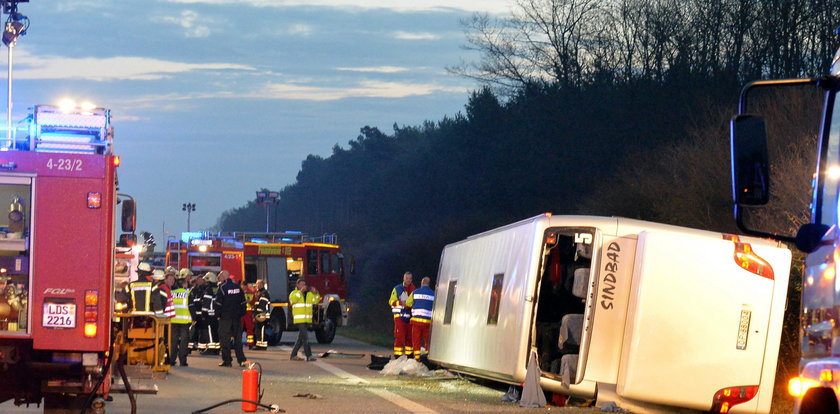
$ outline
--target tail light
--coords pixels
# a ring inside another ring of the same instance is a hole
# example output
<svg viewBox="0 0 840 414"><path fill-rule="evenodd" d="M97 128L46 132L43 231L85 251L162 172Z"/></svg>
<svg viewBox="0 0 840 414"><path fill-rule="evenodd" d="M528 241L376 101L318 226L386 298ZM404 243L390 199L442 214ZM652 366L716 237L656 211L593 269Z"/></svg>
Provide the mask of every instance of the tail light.
<svg viewBox="0 0 840 414"><path fill-rule="evenodd" d="M774 272L772 267L768 262L753 251L751 244L740 241L740 238L736 235L724 234L724 239L733 241L735 248L733 256L735 262L744 269L759 276L774 280Z"/></svg>
<svg viewBox="0 0 840 414"><path fill-rule="evenodd" d="M85 322L84 327L84 337L95 337L97 333L98 305L98 291L94 290L85 290L85 305L84 318Z"/></svg>
<svg viewBox="0 0 840 414"><path fill-rule="evenodd" d="M724 388L715 393L711 412L716 413L728 413L730 409L736 405L746 402L754 398L758 391L758 385L754 385L752 386L740 386Z"/></svg>

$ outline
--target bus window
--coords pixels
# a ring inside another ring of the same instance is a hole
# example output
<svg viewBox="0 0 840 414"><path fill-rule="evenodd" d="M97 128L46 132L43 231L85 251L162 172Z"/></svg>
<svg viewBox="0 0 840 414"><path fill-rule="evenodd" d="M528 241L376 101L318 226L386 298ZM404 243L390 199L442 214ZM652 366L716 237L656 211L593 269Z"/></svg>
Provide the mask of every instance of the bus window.
<svg viewBox="0 0 840 414"><path fill-rule="evenodd" d="M307 275L318 275L318 254L316 250L307 250Z"/></svg>
<svg viewBox="0 0 840 414"><path fill-rule="evenodd" d="M489 325L494 325L498 324L498 320L501 301L504 278L504 273L494 274L491 291L487 323Z"/></svg>
<svg viewBox="0 0 840 414"><path fill-rule="evenodd" d="M321 273L323 274L327 274L331 272L330 259L330 255L329 251L323 250L320 251L321 267Z"/></svg>
<svg viewBox="0 0 840 414"><path fill-rule="evenodd" d="M449 282L447 294L443 324L451 324L452 315L457 285L457 279Z"/></svg>

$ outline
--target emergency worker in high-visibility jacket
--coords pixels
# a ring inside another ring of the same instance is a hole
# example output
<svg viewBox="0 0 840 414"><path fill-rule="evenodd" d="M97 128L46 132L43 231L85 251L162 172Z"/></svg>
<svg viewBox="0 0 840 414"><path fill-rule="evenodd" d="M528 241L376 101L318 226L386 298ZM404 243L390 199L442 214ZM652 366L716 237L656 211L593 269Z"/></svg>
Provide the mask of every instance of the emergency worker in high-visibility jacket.
<svg viewBox="0 0 840 414"><path fill-rule="evenodd" d="M430 286L431 280L429 277L424 277L421 281L421 287L415 290L406 302L406 305L411 308L411 312L412 316L410 320L414 358L419 361L421 355L421 348L425 348L427 354L430 348L430 330L435 293Z"/></svg>
<svg viewBox="0 0 840 414"><path fill-rule="evenodd" d="M187 279L178 275L172 293L172 299L174 307L174 315L171 320L171 329L172 333L170 347L169 365L175 365L177 358L181 366L188 366L187 359L187 354L189 350L190 330L192 323L189 298L191 290L187 288ZM167 277L175 277L172 275L167 275Z"/></svg>
<svg viewBox="0 0 840 414"><path fill-rule="evenodd" d="M403 282L392 289L391 295L389 300L394 320L394 357L398 358L403 355L413 356L413 350L411 340L411 328L410 324L411 314L411 309L406 303L415 288L413 284L413 276L411 272L406 272L403 277Z"/></svg>
<svg viewBox="0 0 840 414"><path fill-rule="evenodd" d="M308 332L313 320L313 311L314 305L320 302L320 296L315 288L308 289L305 280L301 278L296 283L296 289L289 294L289 304L292 309L293 320L299 331L299 335L296 341L291 354L291 360L304 360L296 355L302 345L306 357L306 361L314 361L315 359L312 355L308 340Z"/></svg>
<svg viewBox="0 0 840 414"><path fill-rule="evenodd" d="M245 283L244 280L241 284L245 297L246 303L245 314L241 319L241 323L247 335L246 338L246 343L249 349L253 349L255 341L254 338L254 330L255 326L254 321L254 310L256 303L256 290L255 285Z"/></svg>
<svg viewBox="0 0 840 414"><path fill-rule="evenodd" d="M139 315L152 315L163 310L165 302L162 302L162 297L157 286L152 279L152 269L150 265L144 262L139 264L137 269L138 279L130 283L127 287L129 295L129 304L128 309L132 314Z"/></svg>

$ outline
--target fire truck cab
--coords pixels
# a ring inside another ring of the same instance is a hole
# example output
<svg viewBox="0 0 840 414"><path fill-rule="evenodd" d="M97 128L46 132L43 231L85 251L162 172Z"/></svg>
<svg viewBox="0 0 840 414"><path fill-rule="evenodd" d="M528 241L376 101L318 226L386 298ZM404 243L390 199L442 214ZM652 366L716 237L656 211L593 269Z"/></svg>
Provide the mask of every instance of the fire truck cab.
<svg viewBox="0 0 840 414"><path fill-rule="evenodd" d="M44 402L44 411L87 408L101 409L110 384L106 381L112 337L111 322L114 263L116 192L116 170L120 159L112 153L112 133L109 110L100 108L63 108L36 105L28 119L28 135L22 139L4 140L0 145L0 207L5 210L0 216L0 370L0 402L14 399L15 405Z"/></svg>
<svg viewBox="0 0 840 414"><path fill-rule="evenodd" d="M249 232L215 233L199 232L183 233L180 240L167 241L166 264L178 268L189 268L194 274L227 270L238 280L250 284L263 279L271 299L270 329L269 344L278 344L284 331L293 329L292 314L287 302L298 278L305 278L309 286L317 288L322 298L321 303L314 308L313 330L319 343L331 343L335 336L336 328L347 324L350 308L346 301L347 293L347 277L351 273L352 267L338 245L336 234L327 234L314 238L300 232L287 231L278 233L253 233Z"/></svg>

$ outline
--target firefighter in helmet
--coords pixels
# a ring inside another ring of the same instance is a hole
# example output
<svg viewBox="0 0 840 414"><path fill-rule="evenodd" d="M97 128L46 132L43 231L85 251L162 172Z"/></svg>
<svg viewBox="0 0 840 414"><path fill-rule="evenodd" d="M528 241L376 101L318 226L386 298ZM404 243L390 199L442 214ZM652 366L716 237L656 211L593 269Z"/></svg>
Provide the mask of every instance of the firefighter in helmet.
<svg viewBox="0 0 840 414"><path fill-rule="evenodd" d="M269 323L270 315L270 298L268 290L266 289L264 280L261 279L256 281L256 295L255 293L256 303L254 311L255 327L255 350L266 350L268 346L265 330Z"/></svg>
<svg viewBox="0 0 840 414"><path fill-rule="evenodd" d="M218 316L216 312L215 299L218 292L218 279L216 274L212 272L207 272L204 277L206 284L203 293L201 303L201 308L206 325L206 329L202 333L206 339L206 352L218 353L220 349L220 345L218 333Z"/></svg>
<svg viewBox="0 0 840 414"><path fill-rule="evenodd" d="M151 315L164 309L165 304L157 286L153 281L152 277L153 271L151 265L145 262L139 264L137 269L138 279L130 283L127 287L129 295L129 309L131 313L141 315Z"/></svg>
<svg viewBox="0 0 840 414"><path fill-rule="evenodd" d="M175 315L174 306L172 299L171 289L174 284L174 275L167 275L164 270L158 269L153 270L152 278L157 286L159 293L164 304L164 309L156 315L160 317L170 318Z"/></svg>

